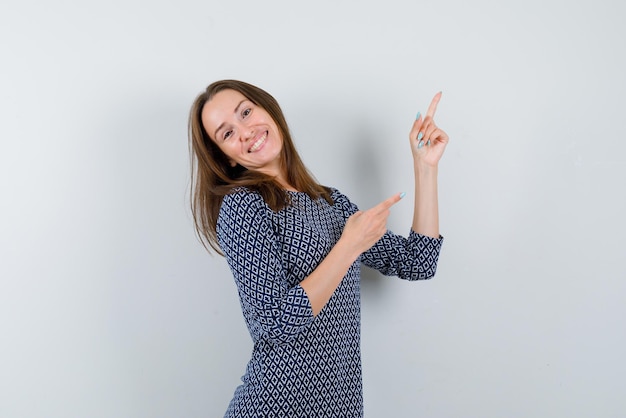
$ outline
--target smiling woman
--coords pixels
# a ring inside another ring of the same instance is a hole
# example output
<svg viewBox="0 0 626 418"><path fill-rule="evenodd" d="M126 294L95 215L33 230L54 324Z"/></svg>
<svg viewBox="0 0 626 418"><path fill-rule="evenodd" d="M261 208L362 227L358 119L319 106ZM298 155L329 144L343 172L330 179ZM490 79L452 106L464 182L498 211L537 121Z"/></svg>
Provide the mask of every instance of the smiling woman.
<svg viewBox="0 0 626 418"><path fill-rule="evenodd" d="M443 239L439 234L437 191L438 164L449 138L433 121L440 93L433 100L424 119L419 113L409 134L414 163L416 197L412 227L406 238L386 230L390 208L405 195L397 193L369 210L362 211L338 190L318 184L303 164L295 149L282 111L273 97L257 87L236 80L223 80L212 84L196 98L191 110L189 128L192 156L192 209L198 234L203 244L224 255L236 281L242 309L254 346L242 383L236 390L226 413L227 417L283 416L288 417L362 417L363 409L360 344L360 264L406 280L428 279L434 276Z"/></svg>
<svg viewBox="0 0 626 418"><path fill-rule="evenodd" d="M291 188L282 177L282 171L279 158L282 147L282 138L276 124L265 110L255 104L238 91L228 89L220 91L210 101L206 103L202 111L202 122L207 132L213 132L213 137L217 145L226 156L233 167L238 164L249 170L255 170L277 179L287 188Z"/></svg>

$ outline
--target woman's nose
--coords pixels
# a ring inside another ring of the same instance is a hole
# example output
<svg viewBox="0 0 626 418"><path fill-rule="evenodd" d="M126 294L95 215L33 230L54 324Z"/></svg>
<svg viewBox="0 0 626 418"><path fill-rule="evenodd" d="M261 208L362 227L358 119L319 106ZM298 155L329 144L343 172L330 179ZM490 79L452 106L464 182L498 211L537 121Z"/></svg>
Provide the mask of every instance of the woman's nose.
<svg viewBox="0 0 626 418"><path fill-rule="evenodd" d="M244 128L242 138L241 136L242 141L246 142L251 139L253 138L255 133L253 129L245 129Z"/></svg>

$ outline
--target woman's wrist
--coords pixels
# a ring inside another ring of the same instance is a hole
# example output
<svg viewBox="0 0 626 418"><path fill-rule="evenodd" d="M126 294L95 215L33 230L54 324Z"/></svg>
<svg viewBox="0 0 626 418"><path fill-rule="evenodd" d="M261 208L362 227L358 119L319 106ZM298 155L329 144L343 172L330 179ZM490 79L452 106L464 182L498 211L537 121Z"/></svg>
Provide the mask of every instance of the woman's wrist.
<svg viewBox="0 0 626 418"><path fill-rule="evenodd" d="M348 266L358 259L362 252L360 251L358 243L351 242L349 238L342 236L336 243L331 252L334 252L339 259L344 261Z"/></svg>
<svg viewBox="0 0 626 418"><path fill-rule="evenodd" d="M438 174L438 164L432 165L425 163L416 159L414 162L414 172L416 177L423 177L427 178L432 177L436 178Z"/></svg>

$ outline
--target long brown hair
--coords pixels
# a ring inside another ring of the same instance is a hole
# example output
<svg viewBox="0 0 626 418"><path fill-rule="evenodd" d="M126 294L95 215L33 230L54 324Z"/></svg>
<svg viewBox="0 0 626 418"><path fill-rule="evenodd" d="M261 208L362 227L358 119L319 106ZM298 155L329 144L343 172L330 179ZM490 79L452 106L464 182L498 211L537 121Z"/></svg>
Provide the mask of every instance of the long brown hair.
<svg viewBox="0 0 626 418"><path fill-rule="evenodd" d="M277 125L283 140L283 145L280 156L281 167L285 171L287 183L314 199L323 198L332 204L329 189L320 185L308 171L298 154L294 145L283 113L277 101L267 92L253 85L238 80L220 80L209 85L193 102L190 113L188 128L191 163L191 207L196 231L200 240L207 250L211 249L222 255L217 238L217 221L223 197L237 187L244 187L259 192L266 203L272 210L278 211L290 204L289 195L273 177L252 170L248 170L240 165L232 167L226 156L219 148L203 127L201 115L204 105L220 91L229 89L237 91L256 105L267 111Z"/></svg>

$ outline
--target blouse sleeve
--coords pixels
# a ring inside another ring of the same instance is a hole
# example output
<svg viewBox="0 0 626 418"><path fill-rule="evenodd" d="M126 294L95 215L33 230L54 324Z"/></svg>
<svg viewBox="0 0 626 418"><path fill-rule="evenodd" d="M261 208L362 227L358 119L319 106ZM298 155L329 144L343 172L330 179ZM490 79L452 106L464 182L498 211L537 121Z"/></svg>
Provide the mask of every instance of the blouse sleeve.
<svg viewBox="0 0 626 418"><path fill-rule="evenodd" d="M219 243L235 279L244 316L254 340L266 339L276 344L291 342L301 332L311 324L314 318L310 302L304 290L299 284L293 287L288 286L281 260L280 253L267 212L267 207L259 194L246 191L239 191L225 196L221 206L217 224L217 234Z"/></svg>
<svg viewBox="0 0 626 418"><path fill-rule="evenodd" d="M387 231L379 241L361 256L361 261L367 266L378 270L385 275L394 275L406 280L417 280L430 279L435 275L443 237L434 238L419 234L410 229L408 238Z"/></svg>
<svg viewBox="0 0 626 418"><path fill-rule="evenodd" d="M360 260L364 265L375 269L388 276L397 276L403 279L412 281L432 278L435 275L440 252L443 241L443 237L434 238L419 234L410 229L408 238L395 234L388 230L379 241L374 244L370 249L361 254ZM358 207L342 194L335 190L334 196L335 202L342 206L346 218L358 211Z"/></svg>

